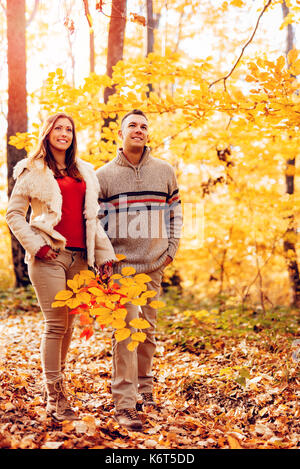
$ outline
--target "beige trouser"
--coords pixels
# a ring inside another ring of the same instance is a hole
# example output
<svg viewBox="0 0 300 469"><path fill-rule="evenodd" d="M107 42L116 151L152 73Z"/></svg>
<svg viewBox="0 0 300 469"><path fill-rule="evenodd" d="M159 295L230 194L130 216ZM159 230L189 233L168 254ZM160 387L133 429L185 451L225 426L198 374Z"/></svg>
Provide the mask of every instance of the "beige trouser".
<svg viewBox="0 0 300 469"><path fill-rule="evenodd" d="M75 315L70 315L66 307L51 308L55 296L59 291L67 288L67 280L73 278L75 274L87 269L87 264L84 252L62 250L55 260L44 260L36 258L28 264L28 271L31 282L35 290L38 301L44 317L44 329L41 342L41 359L44 377L47 383L51 383L59 380L62 376L73 330L73 323Z"/></svg>
<svg viewBox="0 0 300 469"><path fill-rule="evenodd" d="M129 338L117 343L113 336L112 343L113 348L112 373L112 393L115 406L117 410L125 408L135 408L137 400L138 393L152 392L153 388L152 363L156 345L155 337L156 315L156 310L147 305L139 307L128 303L125 305L128 312L126 318L127 325L134 333L135 329L131 328L128 324L133 318L140 317L144 318L150 323L151 327L142 330L147 336L145 342L139 344L135 351L128 351L127 344L132 340ZM153 298L149 299L148 302L158 299L160 292L161 282L163 271L163 267L155 271L146 273L152 278L151 282L147 283L148 290L155 290L158 294Z"/></svg>

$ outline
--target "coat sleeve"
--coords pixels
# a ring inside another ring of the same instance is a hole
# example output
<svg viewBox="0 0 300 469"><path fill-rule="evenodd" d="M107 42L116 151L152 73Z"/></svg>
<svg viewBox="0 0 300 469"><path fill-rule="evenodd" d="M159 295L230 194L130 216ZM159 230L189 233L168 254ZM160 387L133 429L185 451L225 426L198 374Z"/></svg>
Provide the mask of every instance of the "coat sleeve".
<svg viewBox="0 0 300 469"><path fill-rule="evenodd" d="M18 179L10 197L6 214L6 221L12 232L25 250L29 252L32 257L39 251L41 247L45 245L45 241L42 236L33 229L26 220L26 215L30 204L30 200L28 196L21 195L16 193L16 189L18 184Z"/></svg>
<svg viewBox="0 0 300 469"><path fill-rule="evenodd" d="M95 258L96 265L99 267L107 262L114 261L118 261L113 248L111 242L105 232L99 219L98 219L96 223L96 227Z"/></svg>

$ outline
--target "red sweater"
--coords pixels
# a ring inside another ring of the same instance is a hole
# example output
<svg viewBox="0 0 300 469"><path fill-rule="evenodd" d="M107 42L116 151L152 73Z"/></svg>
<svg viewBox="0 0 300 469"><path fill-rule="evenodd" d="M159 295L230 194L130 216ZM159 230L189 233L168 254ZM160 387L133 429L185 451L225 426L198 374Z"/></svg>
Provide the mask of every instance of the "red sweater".
<svg viewBox="0 0 300 469"><path fill-rule="evenodd" d="M78 181L66 175L65 177L57 179L62 196L62 216L60 222L53 228L65 237L67 241L66 243L66 247L86 248L85 223L83 214L84 208L86 185L84 181ZM44 257L50 248L50 246L43 246L36 255L39 259Z"/></svg>

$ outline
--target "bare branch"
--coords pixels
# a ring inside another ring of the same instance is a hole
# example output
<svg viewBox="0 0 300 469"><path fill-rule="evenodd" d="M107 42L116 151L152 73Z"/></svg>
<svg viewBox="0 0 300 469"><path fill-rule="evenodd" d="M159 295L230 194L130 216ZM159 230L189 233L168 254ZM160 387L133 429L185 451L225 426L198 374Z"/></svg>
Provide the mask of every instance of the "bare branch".
<svg viewBox="0 0 300 469"><path fill-rule="evenodd" d="M39 4L39 0L35 0L34 8L33 9L30 15L30 16L26 22L26 27L30 26L29 25L33 20L37 12Z"/></svg>
<svg viewBox="0 0 300 469"><path fill-rule="evenodd" d="M1 0L0 1L0 5L5 13L6 13L6 8Z"/></svg>
<svg viewBox="0 0 300 469"><path fill-rule="evenodd" d="M258 18L256 25L252 34L250 38L247 42L243 47L239 56L234 65L228 74L224 77L218 79L213 82L209 85L209 88L215 84L221 81L225 82L224 83L224 88L226 92L226 80L230 77L240 61L243 55L245 50L247 47L252 41L255 35L258 28L258 26L262 16L270 5L272 1L273 0L269 0L268 2L263 9Z"/></svg>

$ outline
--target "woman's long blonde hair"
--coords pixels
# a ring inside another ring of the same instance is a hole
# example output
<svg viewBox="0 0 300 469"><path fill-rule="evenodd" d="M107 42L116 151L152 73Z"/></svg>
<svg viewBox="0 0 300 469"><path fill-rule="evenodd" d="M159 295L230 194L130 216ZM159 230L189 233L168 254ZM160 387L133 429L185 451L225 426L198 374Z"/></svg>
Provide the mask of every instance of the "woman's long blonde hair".
<svg viewBox="0 0 300 469"><path fill-rule="evenodd" d="M28 158L32 161L43 159L46 167L46 164L53 172L55 177L59 178L63 176L58 169L54 158L52 154L49 142L48 137L56 122L60 118L66 118L72 123L72 132L73 136L71 145L66 151L66 171L67 175L76 179L82 180L82 178L76 164L77 142L74 119L66 113L61 112L51 115L45 120L41 129L37 146Z"/></svg>

